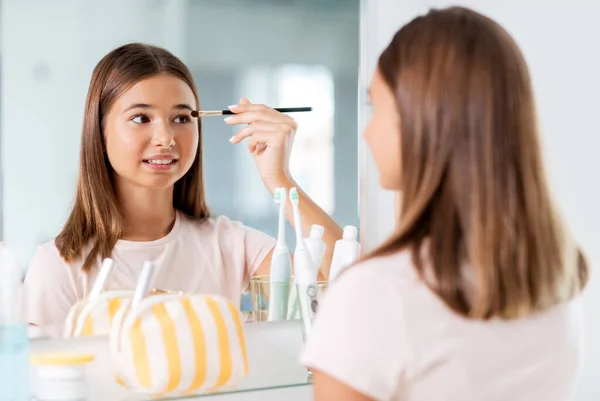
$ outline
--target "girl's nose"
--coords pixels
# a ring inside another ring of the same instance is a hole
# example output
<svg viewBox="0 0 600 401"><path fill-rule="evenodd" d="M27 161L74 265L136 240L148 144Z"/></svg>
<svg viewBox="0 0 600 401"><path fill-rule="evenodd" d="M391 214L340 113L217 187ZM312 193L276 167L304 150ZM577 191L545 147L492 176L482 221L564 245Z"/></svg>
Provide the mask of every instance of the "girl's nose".
<svg viewBox="0 0 600 401"><path fill-rule="evenodd" d="M166 123L162 124L155 130L152 142L153 145L163 147L171 147L175 145L174 133L173 129L169 126L170 125Z"/></svg>

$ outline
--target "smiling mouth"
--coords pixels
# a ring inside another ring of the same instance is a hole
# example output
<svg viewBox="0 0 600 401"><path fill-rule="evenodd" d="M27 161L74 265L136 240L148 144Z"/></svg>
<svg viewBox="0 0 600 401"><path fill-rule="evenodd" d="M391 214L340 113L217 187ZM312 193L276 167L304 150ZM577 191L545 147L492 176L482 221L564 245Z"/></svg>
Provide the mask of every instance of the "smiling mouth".
<svg viewBox="0 0 600 401"><path fill-rule="evenodd" d="M143 160L144 163L152 165L169 165L173 164L178 161L175 159L155 159L151 160Z"/></svg>

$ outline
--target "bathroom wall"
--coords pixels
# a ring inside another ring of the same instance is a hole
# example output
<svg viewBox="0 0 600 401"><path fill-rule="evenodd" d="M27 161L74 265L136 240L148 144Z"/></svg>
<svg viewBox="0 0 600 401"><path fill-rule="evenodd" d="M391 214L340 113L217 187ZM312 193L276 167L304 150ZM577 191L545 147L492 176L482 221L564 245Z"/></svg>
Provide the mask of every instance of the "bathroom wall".
<svg viewBox="0 0 600 401"><path fill-rule="evenodd" d="M600 186L596 177L600 169L600 130L598 122L598 95L600 91L600 25L597 21L600 16L600 3L586 0L557 0L542 2L535 0L463 0L459 2L450 1L388 0L366 0L362 47L366 52L362 71L363 75L371 73L377 61L376 57L400 26L432 7L440 7L460 4L474 9L495 19L511 33L521 47L529 64L536 92L548 167L554 192L575 234L585 249L594 267L600 262ZM583 373L576 397L577 401L591 401L600 399L600 321L597 310L600 303L600 280L595 273L585 295L586 305L587 343ZM368 223L373 238L383 239L393 228L393 199L390 193L370 187L367 199L371 201L369 208L382 210L371 215L376 221ZM369 112L362 98L360 116L362 125ZM370 169L366 180L377 181L376 172Z"/></svg>

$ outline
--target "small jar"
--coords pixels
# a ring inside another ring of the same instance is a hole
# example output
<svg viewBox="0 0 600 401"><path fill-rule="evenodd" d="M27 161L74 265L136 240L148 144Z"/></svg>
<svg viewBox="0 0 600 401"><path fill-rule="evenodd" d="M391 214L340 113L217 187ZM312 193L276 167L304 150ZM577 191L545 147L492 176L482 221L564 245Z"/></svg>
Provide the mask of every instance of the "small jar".
<svg viewBox="0 0 600 401"><path fill-rule="evenodd" d="M86 364L94 361L94 356L90 354L68 353L39 353L31 356L31 363L36 366L35 379L36 379L35 390L37 401L83 401L87 399L87 387L85 370Z"/></svg>

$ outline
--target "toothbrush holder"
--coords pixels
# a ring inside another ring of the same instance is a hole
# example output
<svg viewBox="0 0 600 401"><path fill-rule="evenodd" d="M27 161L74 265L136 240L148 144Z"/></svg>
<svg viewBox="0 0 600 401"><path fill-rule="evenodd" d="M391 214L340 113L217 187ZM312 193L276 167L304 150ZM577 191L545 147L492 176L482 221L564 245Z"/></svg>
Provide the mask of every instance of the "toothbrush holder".
<svg viewBox="0 0 600 401"><path fill-rule="evenodd" d="M269 321L269 305L271 286L274 285L287 287L288 293L290 294L289 298L288 307L289 312L287 320L293 320L300 319L299 312L292 313L293 307L293 303L296 299L296 290L294 284L294 278L292 277L289 283L271 283L269 275L251 277L250 286L252 302L252 311L250 321L257 322ZM327 289L328 281L319 281L317 284L317 299L320 299Z"/></svg>

